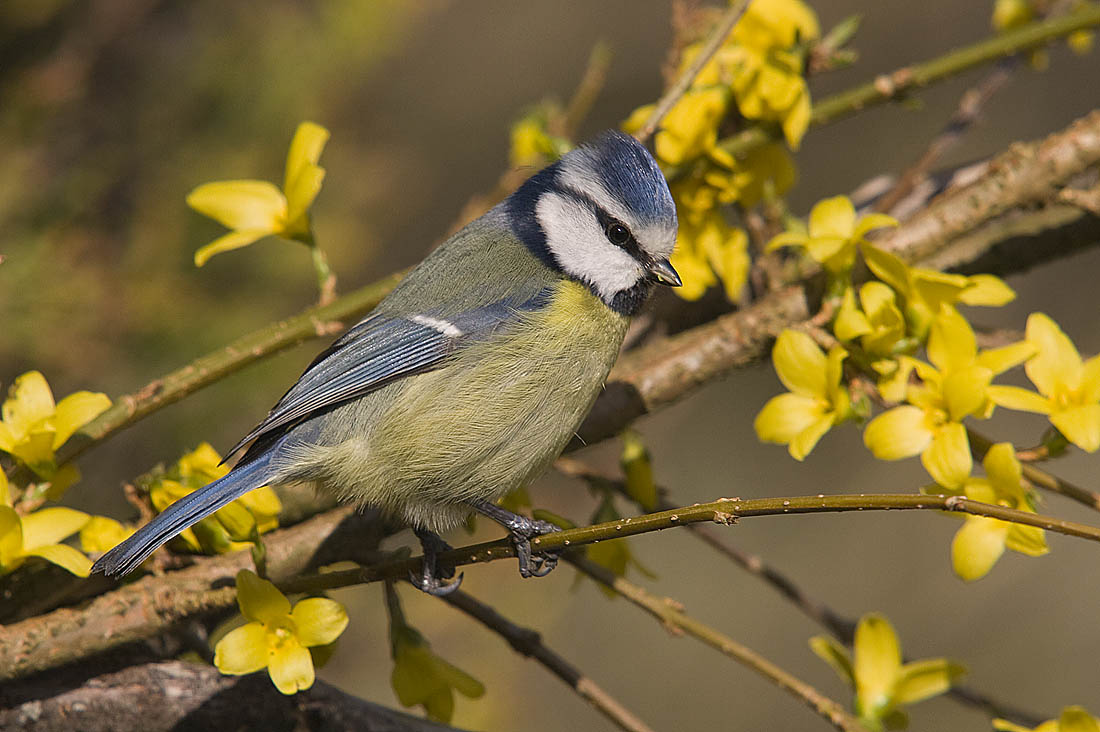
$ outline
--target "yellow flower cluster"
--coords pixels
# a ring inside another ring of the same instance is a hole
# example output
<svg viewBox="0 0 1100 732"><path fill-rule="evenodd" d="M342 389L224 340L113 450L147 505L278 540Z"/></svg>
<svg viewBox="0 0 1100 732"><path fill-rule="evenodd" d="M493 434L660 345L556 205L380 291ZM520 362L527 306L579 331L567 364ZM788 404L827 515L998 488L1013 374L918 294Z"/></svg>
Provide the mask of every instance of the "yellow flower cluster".
<svg viewBox="0 0 1100 732"><path fill-rule="evenodd" d="M780 124L788 146L797 149L810 121L810 97L804 76L806 46L821 35L815 14L802 0L755 0L720 49L695 78L694 83L663 120L654 142L658 161L666 168L691 166L672 187L681 226L672 262L685 284L675 292L685 299L695 300L720 281L728 298L736 301L746 281L749 267L748 239L744 231L729 224L720 206L736 202L747 208L784 193L795 181L795 169L789 153L781 143L770 143L737 158L717 145L721 126L736 112L744 119ZM652 112L653 104L637 109L622 126L628 131L638 131ZM696 42L683 50L679 70L689 67L703 46Z"/></svg>
<svg viewBox="0 0 1100 732"><path fill-rule="evenodd" d="M55 403L52 392L44 376L39 371L30 371L16 378L0 411L0 450L31 469L38 478L51 482L47 497L54 500L59 499L66 489L79 479L80 474L75 465L57 466L54 453L79 429L111 406L111 400L104 394L85 391L76 392Z"/></svg>
<svg viewBox="0 0 1100 732"><path fill-rule="evenodd" d="M1085 708L1078 706L1071 706L1063 709L1059 718L1045 721L1033 729L1001 719L994 719L992 723L994 729L1004 732L1100 732L1100 719L1089 714Z"/></svg>
<svg viewBox="0 0 1100 732"><path fill-rule="evenodd" d="M38 557L57 565L80 577L88 577L92 563L76 549L61 542L84 527L91 518L88 514L68 508L60 507L45 508L26 515L20 515L11 505L9 487L5 474L0 469L0 577L19 569L28 558Z"/></svg>
<svg viewBox="0 0 1100 732"><path fill-rule="evenodd" d="M264 486L248 493L195 524L181 533L179 539L189 551L205 553L225 553L245 548L257 542L260 535L278 527L278 515L282 509L281 503L271 487ZM221 463L221 458L215 449L207 443L202 443L193 451L186 454L168 470L155 473L146 480L150 498L156 511L163 511L172 503L228 473L229 468Z"/></svg>
<svg viewBox="0 0 1100 732"><path fill-rule="evenodd" d="M1016 295L1001 279L991 275L964 276L908 266L898 258L863 238L871 229L896 225L892 219L876 214L859 217L845 196L824 200L812 208L808 228L779 234L767 247L796 246L822 265L832 277L835 311L831 329L839 344L826 355L808 335L787 330L778 337L772 356L779 379L791 391L768 400L754 424L760 440L785 444L794 458L802 460L833 425L863 415L869 406L865 398L853 405L840 367L846 358L853 373L872 382L876 398L889 406L864 427L864 444L878 459L895 460L918 455L936 484L931 490L1033 513L1035 500L1010 443L1001 443L985 456L985 478L974 478L972 452L965 419L988 419L996 406L1046 415L1060 437L1090 453L1100 449L1100 356L1085 360L1054 321L1038 312L1028 318L1025 340L999 348L979 351L974 331L956 305L1002 306ZM959 576L970 581L986 575L1006 548L1034 557L1048 552L1042 531L981 517L970 517L956 536L952 549L953 566ZM1037 391L992 383L995 377L1021 364ZM858 255L877 279L855 287L850 280ZM922 347L928 360L916 357Z"/></svg>
<svg viewBox="0 0 1100 732"><path fill-rule="evenodd" d="M894 628L884 616L872 613L861 617L856 629L853 654L832 637L816 636L810 640L811 649L831 666L854 690L854 708L862 723L870 730L905 729L908 721L904 706L922 701L948 691L956 679L966 672L962 666L943 658L919 660L903 664L899 643Z"/></svg>

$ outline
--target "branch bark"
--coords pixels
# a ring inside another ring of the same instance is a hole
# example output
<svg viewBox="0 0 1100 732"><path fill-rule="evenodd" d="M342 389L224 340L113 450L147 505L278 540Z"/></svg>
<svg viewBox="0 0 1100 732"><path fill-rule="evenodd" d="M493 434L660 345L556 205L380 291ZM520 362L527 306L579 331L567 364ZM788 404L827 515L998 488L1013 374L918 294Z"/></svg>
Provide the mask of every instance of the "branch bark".
<svg viewBox="0 0 1100 732"><path fill-rule="evenodd" d="M234 678L221 675L214 667L198 664L174 661L131 666L92 678L59 685L55 675L7 684L0 691L0 729L18 729L27 732L67 732L76 728L85 732L112 732L126 729L153 732L186 729L341 730L355 729L370 732L441 732L455 728L418 718L353 697L319 680L308 690L289 697L279 693L263 673Z"/></svg>

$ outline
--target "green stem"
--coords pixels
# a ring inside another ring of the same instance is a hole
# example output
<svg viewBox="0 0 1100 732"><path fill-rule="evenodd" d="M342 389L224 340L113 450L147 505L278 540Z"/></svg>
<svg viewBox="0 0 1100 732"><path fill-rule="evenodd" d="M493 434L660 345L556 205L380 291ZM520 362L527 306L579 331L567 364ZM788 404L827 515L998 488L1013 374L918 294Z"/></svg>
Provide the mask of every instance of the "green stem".
<svg viewBox="0 0 1100 732"><path fill-rule="evenodd" d="M929 85L981 65L1037 47L1080 30L1100 26L1100 4L1089 4L1073 13L1024 26L947 53L922 63L903 67L849 90L824 99L813 106L810 125L820 126L852 115L867 108L899 98L912 89ZM778 127L756 125L717 143L720 148L733 155L742 155L782 136ZM670 178L687 172L686 165L667 172Z"/></svg>
<svg viewBox="0 0 1100 732"><path fill-rule="evenodd" d="M309 245L312 259L318 283L319 293L318 304L322 306L329 304L335 299L336 278L331 269L324 251L314 242Z"/></svg>

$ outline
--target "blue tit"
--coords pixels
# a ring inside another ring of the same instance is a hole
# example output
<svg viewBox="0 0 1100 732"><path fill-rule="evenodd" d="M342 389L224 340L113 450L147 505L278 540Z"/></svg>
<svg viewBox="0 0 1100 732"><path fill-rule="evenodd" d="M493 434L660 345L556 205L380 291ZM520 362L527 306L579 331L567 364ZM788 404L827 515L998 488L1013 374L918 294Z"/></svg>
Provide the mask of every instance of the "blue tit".
<svg viewBox="0 0 1100 732"><path fill-rule="evenodd" d="M554 527L502 510L494 501L533 480L559 455L590 409L618 355L630 317L643 306L655 283L678 287L681 281L669 261L678 231L675 206L662 173L646 149L632 137L610 131L535 174L512 195L439 246L369 314L321 353L264 419L227 454L244 453L230 473L178 501L95 563L93 570L115 576L130 572L165 542L189 526L251 490L264 485L311 481L345 501L377 507L413 527L425 548L424 575L413 580L423 589L440 594L458 582L442 583L454 570L435 566L434 556L444 545L438 536L477 511L503 524L513 536L522 576L541 575L553 567L553 557L532 557L529 539Z"/></svg>

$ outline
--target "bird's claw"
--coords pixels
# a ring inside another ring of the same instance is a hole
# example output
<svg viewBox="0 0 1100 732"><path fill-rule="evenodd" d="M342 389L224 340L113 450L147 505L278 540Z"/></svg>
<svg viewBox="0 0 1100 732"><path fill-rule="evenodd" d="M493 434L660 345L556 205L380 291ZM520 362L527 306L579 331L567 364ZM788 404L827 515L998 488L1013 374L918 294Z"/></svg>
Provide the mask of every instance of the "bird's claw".
<svg viewBox="0 0 1100 732"><path fill-rule="evenodd" d="M414 531L421 544L423 551L422 567L420 574L410 571L409 581L413 586L430 595L441 597L449 595L459 589L464 575L460 573L455 579L455 567L451 564L441 564L438 558L439 553L451 550L451 546L437 535L432 532L418 529Z"/></svg>
<svg viewBox="0 0 1100 732"><path fill-rule="evenodd" d="M531 539L540 536L562 530L558 526L545 521L529 519L525 517L517 516L523 521L513 521L509 528L519 564L520 575L525 578L546 576L556 567L560 554L556 551L547 551L534 553L531 546Z"/></svg>

